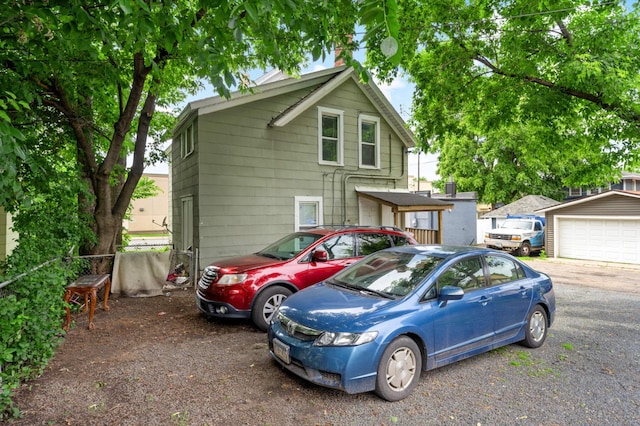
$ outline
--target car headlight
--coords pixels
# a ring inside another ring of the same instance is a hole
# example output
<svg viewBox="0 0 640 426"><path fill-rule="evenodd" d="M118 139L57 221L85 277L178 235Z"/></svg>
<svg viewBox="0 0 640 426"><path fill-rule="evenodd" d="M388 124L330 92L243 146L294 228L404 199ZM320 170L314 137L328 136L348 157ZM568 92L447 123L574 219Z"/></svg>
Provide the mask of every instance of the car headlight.
<svg viewBox="0 0 640 426"><path fill-rule="evenodd" d="M373 341L377 336L379 332L373 331L362 333L336 332L323 332L314 342L314 346L355 346L364 344Z"/></svg>
<svg viewBox="0 0 640 426"><path fill-rule="evenodd" d="M277 307L270 319L270 324L273 324L280 321L280 309L281 308Z"/></svg>
<svg viewBox="0 0 640 426"><path fill-rule="evenodd" d="M247 274L226 274L221 276L217 284L226 284L228 285L233 284L237 284L241 283L246 280L247 276Z"/></svg>

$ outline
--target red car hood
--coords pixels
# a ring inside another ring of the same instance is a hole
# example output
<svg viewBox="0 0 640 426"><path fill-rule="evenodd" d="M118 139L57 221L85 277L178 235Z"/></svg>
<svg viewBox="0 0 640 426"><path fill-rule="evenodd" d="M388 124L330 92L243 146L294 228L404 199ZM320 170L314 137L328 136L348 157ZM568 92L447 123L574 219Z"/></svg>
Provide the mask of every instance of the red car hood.
<svg viewBox="0 0 640 426"><path fill-rule="evenodd" d="M279 259L275 259L254 254L247 255L229 258L213 262L211 265L232 272L242 272L253 269L283 263L283 261Z"/></svg>

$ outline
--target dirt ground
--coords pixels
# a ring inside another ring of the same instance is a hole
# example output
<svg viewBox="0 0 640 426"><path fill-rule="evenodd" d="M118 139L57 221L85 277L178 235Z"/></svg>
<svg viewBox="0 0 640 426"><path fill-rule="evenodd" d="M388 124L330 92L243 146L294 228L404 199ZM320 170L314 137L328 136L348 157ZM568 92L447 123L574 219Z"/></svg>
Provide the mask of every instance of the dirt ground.
<svg viewBox="0 0 640 426"><path fill-rule="evenodd" d="M195 305L193 288L172 290L171 295L145 298L110 297L109 301L110 311L104 312L99 305L95 314L95 329L87 330L88 316L79 312L73 315L74 324L41 377L28 382L15 392L14 401L24 417L12 422L16 425L151 425L275 424L318 425L330 424L327 417L331 406L345 400L355 409L368 410L364 415L376 417L381 411L405 406L385 404L371 394L349 395L311 385L278 369L268 354L266 334L256 330L246 321L209 321L200 315ZM631 277L634 293L638 292L636 272L596 267L586 273L583 267L536 260L532 266L549 274L559 282L583 280L586 285L608 284L618 288ZM466 369L473 369L476 363L489 362L491 355L466 361ZM393 424L395 415L372 422L378 424ZM570 267L578 268L583 279L570 272ZM436 380L433 385L444 386Z"/></svg>

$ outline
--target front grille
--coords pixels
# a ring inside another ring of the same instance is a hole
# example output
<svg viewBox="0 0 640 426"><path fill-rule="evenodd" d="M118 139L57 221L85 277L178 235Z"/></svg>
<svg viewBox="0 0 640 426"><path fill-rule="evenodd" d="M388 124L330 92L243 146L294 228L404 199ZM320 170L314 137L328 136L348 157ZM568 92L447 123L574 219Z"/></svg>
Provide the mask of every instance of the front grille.
<svg viewBox="0 0 640 426"><path fill-rule="evenodd" d="M328 371L318 370L321 375L324 383L327 385L335 387L339 387L341 383L341 375L336 373L326 372Z"/></svg>
<svg viewBox="0 0 640 426"><path fill-rule="evenodd" d="M491 239L506 240L511 240L511 235L499 234L489 234L489 238Z"/></svg>
<svg viewBox="0 0 640 426"><path fill-rule="evenodd" d="M282 327L289 335L301 340L306 341L315 340L323 332L302 325L290 319L283 314L279 314L278 319L280 322Z"/></svg>
<svg viewBox="0 0 640 426"><path fill-rule="evenodd" d="M198 284L200 288L207 289L218 277L218 269L211 266L207 266L204 270Z"/></svg>
<svg viewBox="0 0 640 426"><path fill-rule="evenodd" d="M206 312L209 314L214 314L215 312L215 307L212 305L204 301L200 301L200 304L201 310Z"/></svg>

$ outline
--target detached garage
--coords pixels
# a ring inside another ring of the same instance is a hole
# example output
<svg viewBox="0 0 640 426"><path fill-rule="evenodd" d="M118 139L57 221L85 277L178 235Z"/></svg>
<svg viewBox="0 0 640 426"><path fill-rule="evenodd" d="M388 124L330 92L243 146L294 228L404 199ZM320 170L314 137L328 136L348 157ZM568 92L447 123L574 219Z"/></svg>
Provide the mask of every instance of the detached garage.
<svg viewBox="0 0 640 426"><path fill-rule="evenodd" d="M545 242L547 255L551 257L568 258L612 262L640 264L640 191L620 191L614 190L564 203L536 211L536 214L544 214L546 218Z"/></svg>

